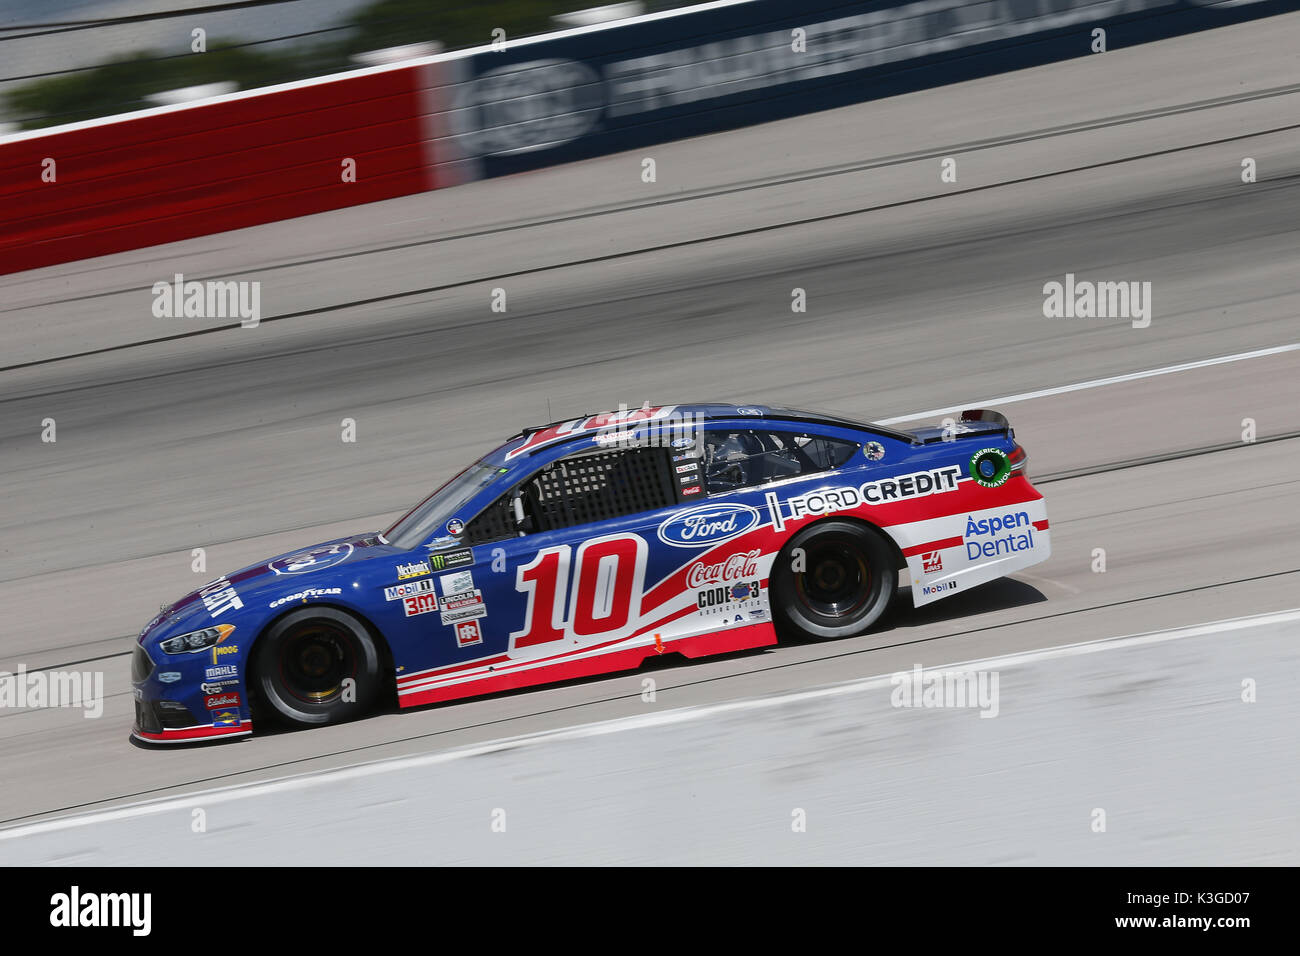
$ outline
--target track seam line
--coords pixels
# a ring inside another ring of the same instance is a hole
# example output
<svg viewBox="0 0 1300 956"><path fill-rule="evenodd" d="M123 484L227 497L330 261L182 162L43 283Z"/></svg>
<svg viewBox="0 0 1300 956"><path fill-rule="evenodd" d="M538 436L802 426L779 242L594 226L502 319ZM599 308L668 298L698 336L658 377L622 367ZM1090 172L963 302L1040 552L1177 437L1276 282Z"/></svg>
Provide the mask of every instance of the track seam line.
<svg viewBox="0 0 1300 956"><path fill-rule="evenodd" d="M632 212L829 178L946 156L956 152L970 153L1159 119L1298 93L1300 85L1291 85L1142 111L1071 124L895 154L863 162L820 167L797 174L780 175L639 202L591 208L560 216L510 222L478 230L274 264L258 269L261 273L409 249L439 243L484 237L517 230L562 224L626 212ZM0 309L0 314L38 306L58 305L138 291L140 287L131 287L42 302L10 309ZM245 274L241 271L207 274L200 279L222 279Z"/></svg>
<svg viewBox="0 0 1300 956"><path fill-rule="evenodd" d="M658 713L625 717L527 733L462 746L439 752L380 758L337 767L140 801L120 807L27 824L0 827L0 840L18 839L29 835L185 808L200 800L216 804L262 794L297 789L384 772L436 765L468 757L550 742L578 739L677 724L719 714L771 708L806 701L864 692L893 683L894 671L809 688L668 709ZM1224 631L1244 630L1300 620L1300 607L1278 611L1095 639L923 667L923 672L969 670L984 665L1015 667L1051 659L1212 635Z"/></svg>
<svg viewBox="0 0 1300 956"><path fill-rule="evenodd" d="M1300 129L1300 122L1199 143L1175 147L977 186L778 223L655 245L642 248L470 279L332 304L261 319L260 324L324 314L441 292L565 269L622 260L639 256L833 221L955 197L967 196L1125 164ZM26 362L0 367L0 373L30 368L241 329L243 325L236 323Z"/></svg>

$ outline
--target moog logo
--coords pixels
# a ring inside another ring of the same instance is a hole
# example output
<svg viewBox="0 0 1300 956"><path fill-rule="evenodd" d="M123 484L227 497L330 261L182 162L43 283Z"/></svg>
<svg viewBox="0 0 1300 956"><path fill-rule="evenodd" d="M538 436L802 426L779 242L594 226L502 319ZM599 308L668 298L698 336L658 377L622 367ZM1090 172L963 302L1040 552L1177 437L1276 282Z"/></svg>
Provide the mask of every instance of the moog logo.
<svg viewBox="0 0 1300 956"><path fill-rule="evenodd" d="M678 547L691 547L718 543L740 535L757 525L760 519L758 513L754 508L740 504L721 504L697 507L674 516L661 524L657 533L660 540L667 544Z"/></svg>

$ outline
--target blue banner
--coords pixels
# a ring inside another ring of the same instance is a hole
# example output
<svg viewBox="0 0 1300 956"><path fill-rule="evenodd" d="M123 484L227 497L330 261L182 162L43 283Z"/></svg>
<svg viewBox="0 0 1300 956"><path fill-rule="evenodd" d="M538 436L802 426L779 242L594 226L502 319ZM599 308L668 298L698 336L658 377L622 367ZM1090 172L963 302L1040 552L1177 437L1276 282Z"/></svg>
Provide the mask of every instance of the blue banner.
<svg viewBox="0 0 1300 956"><path fill-rule="evenodd" d="M446 90L450 140L463 157L479 165L478 175L496 176L914 91L983 76L1128 47L1149 41L1298 9L1300 0L925 0L848 3L825 0L752 0L746 3L722 4L506 45L504 50L472 53L452 65L458 80Z"/></svg>

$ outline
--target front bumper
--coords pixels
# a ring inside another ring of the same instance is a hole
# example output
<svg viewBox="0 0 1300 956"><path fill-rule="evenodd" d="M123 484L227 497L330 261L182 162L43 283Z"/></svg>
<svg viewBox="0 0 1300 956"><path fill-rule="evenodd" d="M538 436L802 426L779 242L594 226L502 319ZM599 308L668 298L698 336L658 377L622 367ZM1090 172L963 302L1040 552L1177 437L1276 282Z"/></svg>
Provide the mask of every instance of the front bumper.
<svg viewBox="0 0 1300 956"><path fill-rule="evenodd" d="M135 720L131 737L150 744L184 743L244 736L252 733L252 723L243 691L242 680L222 681L219 689L204 686L208 678L206 657L199 655L190 660L171 658L164 662L170 680L164 681L158 667L143 646L137 644L132 653L132 684L135 707Z"/></svg>
<svg viewBox="0 0 1300 956"><path fill-rule="evenodd" d="M236 720L201 724L187 711L162 710L158 701L150 702L135 700L135 721L131 736L140 741L157 744L174 743L185 743L219 738L224 739L252 734L252 721L241 716Z"/></svg>

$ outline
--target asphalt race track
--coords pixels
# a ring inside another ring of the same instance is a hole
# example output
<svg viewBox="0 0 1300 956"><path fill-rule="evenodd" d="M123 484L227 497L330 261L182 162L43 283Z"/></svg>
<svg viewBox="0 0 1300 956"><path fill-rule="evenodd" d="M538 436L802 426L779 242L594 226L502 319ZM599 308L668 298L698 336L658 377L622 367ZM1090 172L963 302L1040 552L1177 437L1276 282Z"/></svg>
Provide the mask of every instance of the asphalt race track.
<svg viewBox="0 0 1300 956"><path fill-rule="evenodd" d="M5 348L0 363L0 668L103 670L107 702L98 720L69 709L0 710L0 825L25 825L59 816L681 708L718 705L907 670L1291 609L1300 604L1300 85L1295 68L1300 15L1292 15L605 159L0 279ZM607 407L718 398L827 409L881 421L993 403L1011 418L1052 517L1051 562L915 612L905 597L871 635L656 668L657 701L642 700L642 672L375 717L322 731L261 733L228 745L150 750L130 744L129 642L159 606L230 568L342 533L375 529L518 427ZM1190 703L1175 693L1157 642L1126 666L1040 688L1026 701L1068 735L1081 695L1107 692L1129 700L1087 747L1093 758L1212 693L1236 700L1246 677L1257 681L1260 705L1247 716L1195 725L1200 814L1175 814L1179 827L1234 813L1247 838L1216 818L1214 840L1157 839L1186 792L1176 768L1142 781L1140 760L1113 771L1139 829L1085 854L1013 827L990 854L963 846L960 859L989 862L1221 862L1195 848L1234 846L1232 862L1300 862L1293 812L1300 795L1296 712L1263 705L1295 693L1297 623L1287 618L1235 652L1233 631L1198 639ZM256 329L153 317L150 286L175 275L260 280L263 316ZM1043 284L1065 278L1151 282L1152 321L1043 317ZM982 779L1025 751L990 747L989 759L952 762L953 791L980 779L980 799L944 805L973 828L1024 775ZM943 847L858 842L852 859L944 863ZM1273 741L1256 752L1262 794L1241 802L1241 740ZM688 762L659 761L660 786L689 786ZM786 750L741 750L759 791L762 760L791 759ZM1034 777L1043 795L1062 799L1075 774ZM335 824L364 835L384 824L359 810ZM725 860L782 861L775 841ZM816 772L843 773L834 749L819 748ZM27 862L90 859L65 847ZM956 159L957 182L940 181L941 160ZM641 182L643 157L656 159L657 182ZM206 548L206 571L191 571L192 548ZM806 290L807 312L791 312L793 289ZM41 442L42 421L53 418L58 441ZM490 309L495 288L506 290L507 312ZM347 418L356 420L357 442L339 439ZM484 788L483 819L501 798ZM601 845L600 859L635 859ZM1249 157L1258 181L1241 181Z"/></svg>

